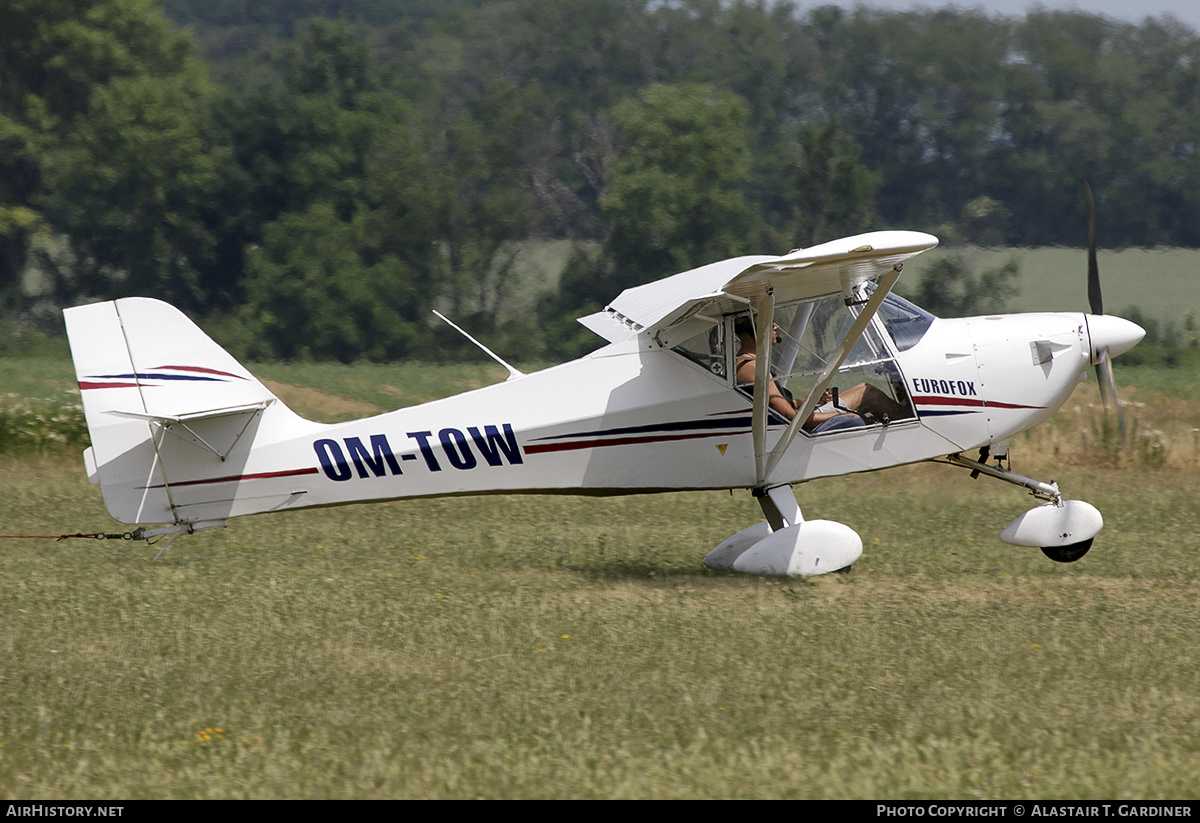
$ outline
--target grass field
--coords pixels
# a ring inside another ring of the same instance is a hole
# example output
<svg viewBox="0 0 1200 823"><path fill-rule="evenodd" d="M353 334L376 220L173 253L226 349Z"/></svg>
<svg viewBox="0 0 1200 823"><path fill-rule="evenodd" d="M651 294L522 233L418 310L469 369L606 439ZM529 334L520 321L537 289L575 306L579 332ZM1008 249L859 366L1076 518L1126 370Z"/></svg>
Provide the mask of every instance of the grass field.
<svg viewBox="0 0 1200 823"><path fill-rule="evenodd" d="M699 566L708 548L761 516L747 493L697 493L619 498L512 496L428 500L254 517L179 541L157 562L154 547L118 541L0 540L0 796L8 798L371 797L1195 798L1200 795L1200 459L1194 406L1178 389L1196 377L1120 371L1135 428L1135 446L1121 451L1094 406L1095 385L1084 385L1059 416L1014 445L1014 469L1058 483L1104 511L1107 527L1083 561L1065 566L996 540L998 529L1034 502L1009 486L934 464L818 482L797 489L807 515L842 520L864 536L865 555L849 575L791 582L715 574ZM338 418L417 401L501 376L486 368L438 369L413 364L384 367L256 367L298 411ZM0 458L0 532L8 534L115 530L75 453L53 445ZM70 364L0 362L10 404L70 396Z"/></svg>

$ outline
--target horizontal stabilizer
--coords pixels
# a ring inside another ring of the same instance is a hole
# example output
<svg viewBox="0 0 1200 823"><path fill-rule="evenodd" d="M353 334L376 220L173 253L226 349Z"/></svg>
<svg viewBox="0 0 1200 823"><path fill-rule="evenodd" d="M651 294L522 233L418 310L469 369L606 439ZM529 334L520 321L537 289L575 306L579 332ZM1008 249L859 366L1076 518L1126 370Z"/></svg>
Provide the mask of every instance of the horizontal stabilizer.
<svg viewBox="0 0 1200 823"><path fill-rule="evenodd" d="M208 410L179 415L165 415L131 411L111 410L107 413L119 416L152 421L166 425L184 423L222 417L228 417L249 414L264 410L274 401L267 400L261 402L230 408Z"/></svg>
<svg viewBox="0 0 1200 823"><path fill-rule="evenodd" d="M221 461L226 459L245 433L255 416L270 406L273 400L269 400L228 409L218 409L175 416L157 415L136 412L110 411L112 415L156 423L164 430L211 453Z"/></svg>

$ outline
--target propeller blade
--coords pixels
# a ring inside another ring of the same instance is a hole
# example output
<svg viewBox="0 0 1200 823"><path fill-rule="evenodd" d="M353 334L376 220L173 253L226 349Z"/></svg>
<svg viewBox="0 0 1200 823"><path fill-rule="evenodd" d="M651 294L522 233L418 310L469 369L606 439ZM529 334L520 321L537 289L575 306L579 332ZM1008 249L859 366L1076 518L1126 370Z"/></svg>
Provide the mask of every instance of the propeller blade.
<svg viewBox="0 0 1200 823"><path fill-rule="evenodd" d="M1085 197L1088 267L1088 296L1091 315L1104 315L1096 247L1095 226L1095 209L1093 195L1089 184L1085 179L1081 179ZM1116 411L1123 445L1128 445L1128 436L1123 407L1120 401L1116 386L1108 346L1097 347L1096 371L1103 404L1107 410L1111 404Z"/></svg>
<svg viewBox="0 0 1200 823"><path fill-rule="evenodd" d="M1086 180L1081 180L1085 195L1088 256L1088 296L1091 313L1097 315L1104 314L1096 250L1095 229L1095 212L1093 196L1090 186Z"/></svg>
<svg viewBox="0 0 1200 823"><path fill-rule="evenodd" d="M1100 358L1096 366L1097 379L1100 386L1102 400L1107 411L1110 398L1117 414L1119 428L1123 444L1128 444L1128 435L1123 407L1118 395L1108 350L1104 349L1100 353Z"/></svg>

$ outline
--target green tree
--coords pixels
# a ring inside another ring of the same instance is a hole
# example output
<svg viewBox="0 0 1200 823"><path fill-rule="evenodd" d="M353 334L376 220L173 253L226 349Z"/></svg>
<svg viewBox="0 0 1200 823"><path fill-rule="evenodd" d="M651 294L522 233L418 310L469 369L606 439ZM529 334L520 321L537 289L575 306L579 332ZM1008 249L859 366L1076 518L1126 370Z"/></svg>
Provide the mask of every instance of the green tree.
<svg viewBox="0 0 1200 823"><path fill-rule="evenodd" d="M745 128L752 160L746 195L772 226L790 231L794 200L789 173L794 124L810 120L821 99L819 92L822 69L812 37L791 3L760 0L683 0L673 3L656 4L645 13L662 36L654 57L655 81L670 83L701 83L735 93L749 105Z"/></svg>
<svg viewBox="0 0 1200 823"><path fill-rule="evenodd" d="M1003 18L992 19L980 12L948 9L895 14L861 8L850 14L834 9L817 9L811 18L825 75L818 87L821 109L837 116L849 136L862 147L863 164L881 174L876 201L881 218L890 223L919 223L932 227L943 221L956 221L964 203L979 194L992 158L1008 149L999 125L1009 68L1010 24Z"/></svg>
<svg viewBox="0 0 1200 823"><path fill-rule="evenodd" d="M510 287L517 242L527 238L534 216L528 157L524 148L536 141L532 111L536 111L536 102L502 79L493 81L443 115L445 122L435 132L431 147L437 168L428 197L434 205L435 221L433 239L442 252L433 260L438 280L455 316L470 311L485 328L493 325Z"/></svg>
<svg viewBox="0 0 1200 823"><path fill-rule="evenodd" d="M795 195L793 242L808 245L863 231L875 220L873 197L879 179L860 163L861 150L840 128L836 118L830 118L827 122L800 129L795 149L795 160L792 167Z"/></svg>
<svg viewBox="0 0 1200 823"><path fill-rule="evenodd" d="M231 188L243 192L238 200L244 212L238 220L250 227L245 235L251 243L262 225L284 213L302 211L318 200L333 203L342 218L350 217L361 197L371 142L399 116L395 103L382 94L377 70L372 65L366 43L345 24L313 19L302 26L295 40L261 56L265 68L229 104L223 118L236 148L236 166L231 172Z"/></svg>
<svg viewBox="0 0 1200 823"><path fill-rule="evenodd" d="M220 182L218 170L228 152L212 142L208 122L211 91L201 75L179 74L158 79L144 76L115 79L92 93L86 118L46 156L43 172L45 191L37 200L58 230L71 238L70 264L51 267L59 299L67 302L83 294L110 298L124 294L152 294L186 306L199 307L204 304L200 270L212 261L215 239L206 221Z"/></svg>
<svg viewBox="0 0 1200 823"><path fill-rule="evenodd" d="M167 22L155 0L8 0L0 5L0 207L0 288L12 292L18 274L26 264L32 236L66 235L69 253L58 256L59 299L70 300L80 293L110 296L127 283L141 289L164 286L171 293L190 291L182 285L195 279L196 262L209 252L202 211L207 206L220 153L205 137L211 88L187 36Z"/></svg>
<svg viewBox="0 0 1200 823"><path fill-rule="evenodd" d="M395 255L380 251L384 242L374 234L378 227L362 216L343 222L329 203L316 203L302 213L285 215L266 227L262 245L249 251L247 258L246 302L242 311L245 327L255 332L240 344L250 355L289 359L333 359L348 362L364 357L379 361L411 356L422 333L417 314L429 301L421 295L421 277Z"/></svg>
<svg viewBox="0 0 1200 823"><path fill-rule="evenodd" d="M341 221L349 223L377 206L387 194L371 187L372 162L408 143L407 137L394 144L391 133L411 118L410 108L397 96L384 89L366 42L346 24L314 19L300 27L296 38L279 48L259 55L260 67L243 86L230 91L220 119L234 148L234 161L222 169L225 209L219 232L219 253L209 281L224 303L238 303L243 297L242 278L247 266L245 251L263 242L267 226L287 215L303 214L318 203L330 206ZM398 161L393 157L379 168Z"/></svg>
<svg viewBox="0 0 1200 823"><path fill-rule="evenodd" d="M385 360L410 355L422 338L440 261L438 227L445 196L432 140L409 104L386 87L364 39L343 23L315 20L301 26L297 39L265 61L276 68L248 88L229 121L237 149L237 164L227 174L237 207L225 244L241 276L229 285L244 299L243 324L253 335L241 344L245 350L281 357Z"/></svg>
<svg viewBox="0 0 1200 823"><path fill-rule="evenodd" d="M612 277L603 287L617 290L744 252L757 218L745 194L750 164L746 133L747 105L739 96L707 86L654 84L615 108L614 118L620 128L619 153L607 191L601 203L601 214L611 227L603 252Z"/></svg>

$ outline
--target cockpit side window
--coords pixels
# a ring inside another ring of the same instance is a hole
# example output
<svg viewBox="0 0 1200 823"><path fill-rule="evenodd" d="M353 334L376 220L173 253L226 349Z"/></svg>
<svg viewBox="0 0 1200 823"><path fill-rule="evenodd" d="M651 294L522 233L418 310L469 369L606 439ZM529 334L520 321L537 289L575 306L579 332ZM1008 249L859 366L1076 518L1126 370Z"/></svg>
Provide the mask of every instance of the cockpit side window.
<svg viewBox="0 0 1200 823"><path fill-rule="evenodd" d="M727 371L724 338L724 323L717 323L698 333L671 347L673 351L696 363L714 375L724 378Z"/></svg>

